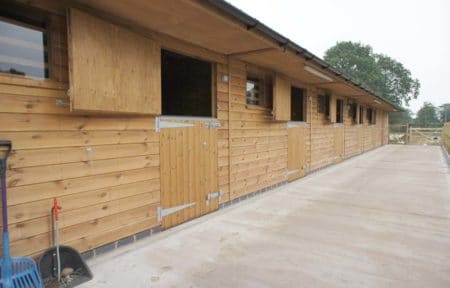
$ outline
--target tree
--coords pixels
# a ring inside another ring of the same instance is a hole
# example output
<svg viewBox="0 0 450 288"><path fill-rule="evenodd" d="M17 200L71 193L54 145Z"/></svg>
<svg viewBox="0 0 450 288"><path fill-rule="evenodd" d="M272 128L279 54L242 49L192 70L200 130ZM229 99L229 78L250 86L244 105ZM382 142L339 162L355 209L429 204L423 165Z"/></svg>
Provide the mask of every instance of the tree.
<svg viewBox="0 0 450 288"><path fill-rule="evenodd" d="M411 110L407 109L406 111L398 112L393 112L389 113L389 124L407 124L412 123L413 119Z"/></svg>
<svg viewBox="0 0 450 288"><path fill-rule="evenodd" d="M400 105L404 104L409 105L410 99L416 99L419 94L420 88L420 82L412 77L411 72L407 69L399 62L386 55L374 53L371 46L348 41L337 42L337 44L326 51L324 59L329 63L349 76L354 80L362 84L377 94L394 103Z"/></svg>
<svg viewBox="0 0 450 288"><path fill-rule="evenodd" d="M423 105L417 113L417 116L414 122L415 124L420 126L423 127L427 127L434 126L440 122L438 118L437 109L433 104L425 101Z"/></svg>
<svg viewBox="0 0 450 288"><path fill-rule="evenodd" d="M442 123L450 122L450 103L447 103L440 106L439 107L439 112L438 110L439 116L439 118Z"/></svg>

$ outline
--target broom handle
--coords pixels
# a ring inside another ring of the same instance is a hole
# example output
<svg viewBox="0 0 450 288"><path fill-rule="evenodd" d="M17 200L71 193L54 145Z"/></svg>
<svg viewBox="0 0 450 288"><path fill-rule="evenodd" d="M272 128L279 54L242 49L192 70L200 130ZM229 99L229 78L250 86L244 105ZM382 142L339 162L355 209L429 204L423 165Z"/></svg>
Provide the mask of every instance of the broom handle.
<svg viewBox="0 0 450 288"><path fill-rule="evenodd" d="M6 179L7 159L11 151L12 147L11 141L5 140L0 140L0 147L7 147L6 152L0 163L1 177L2 202L2 211L3 233L3 257L8 258L9 256L9 242L8 223L7 204L6 183Z"/></svg>

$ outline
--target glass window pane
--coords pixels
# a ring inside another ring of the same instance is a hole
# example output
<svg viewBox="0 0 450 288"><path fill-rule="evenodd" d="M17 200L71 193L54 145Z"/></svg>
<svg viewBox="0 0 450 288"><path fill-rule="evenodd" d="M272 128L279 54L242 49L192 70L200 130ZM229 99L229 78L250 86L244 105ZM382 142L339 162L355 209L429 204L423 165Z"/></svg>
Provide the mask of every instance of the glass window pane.
<svg viewBox="0 0 450 288"><path fill-rule="evenodd" d="M260 86L259 79L249 78L247 78L246 87L246 94L247 104L254 105L259 105L260 103Z"/></svg>
<svg viewBox="0 0 450 288"><path fill-rule="evenodd" d="M22 26L8 22L0 18L0 72L4 73L21 75L39 78L48 78L47 57L45 33L37 29Z"/></svg>

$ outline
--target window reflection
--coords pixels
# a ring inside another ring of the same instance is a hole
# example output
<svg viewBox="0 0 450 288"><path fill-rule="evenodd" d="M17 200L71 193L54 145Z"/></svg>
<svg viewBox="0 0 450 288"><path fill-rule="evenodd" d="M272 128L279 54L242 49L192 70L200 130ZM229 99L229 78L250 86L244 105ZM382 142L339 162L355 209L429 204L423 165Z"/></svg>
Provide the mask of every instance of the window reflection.
<svg viewBox="0 0 450 288"><path fill-rule="evenodd" d="M46 36L44 31L37 28L32 28L24 23L23 25L0 17L0 72L4 73L20 75L39 78L48 78L48 56L46 45Z"/></svg>

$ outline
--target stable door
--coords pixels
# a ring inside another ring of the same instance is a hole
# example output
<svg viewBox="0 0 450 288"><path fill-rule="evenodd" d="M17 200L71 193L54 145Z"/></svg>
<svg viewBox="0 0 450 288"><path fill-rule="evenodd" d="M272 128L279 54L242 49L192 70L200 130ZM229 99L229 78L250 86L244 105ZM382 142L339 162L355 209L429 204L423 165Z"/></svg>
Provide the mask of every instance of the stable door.
<svg viewBox="0 0 450 288"><path fill-rule="evenodd" d="M217 141L217 131L218 123L213 121L185 121L165 120L158 123L161 135L160 144L161 194L161 207L158 212L163 228L168 228L218 209L219 198L221 194L218 188L218 164Z"/></svg>

